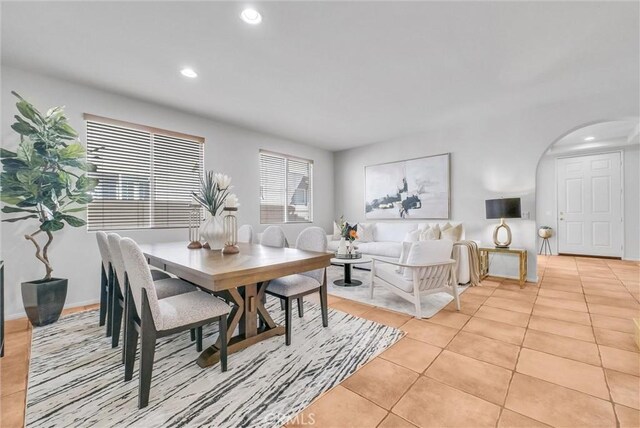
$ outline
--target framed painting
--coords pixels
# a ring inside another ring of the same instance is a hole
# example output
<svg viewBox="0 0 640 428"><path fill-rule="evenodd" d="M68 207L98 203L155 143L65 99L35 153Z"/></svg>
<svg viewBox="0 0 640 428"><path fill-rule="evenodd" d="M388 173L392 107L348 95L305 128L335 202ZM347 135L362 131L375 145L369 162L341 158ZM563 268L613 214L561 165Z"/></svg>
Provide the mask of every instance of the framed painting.
<svg viewBox="0 0 640 428"><path fill-rule="evenodd" d="M368 166L365 167L365 218L370 219L448 219L450 215L450 153Z"/></svg>

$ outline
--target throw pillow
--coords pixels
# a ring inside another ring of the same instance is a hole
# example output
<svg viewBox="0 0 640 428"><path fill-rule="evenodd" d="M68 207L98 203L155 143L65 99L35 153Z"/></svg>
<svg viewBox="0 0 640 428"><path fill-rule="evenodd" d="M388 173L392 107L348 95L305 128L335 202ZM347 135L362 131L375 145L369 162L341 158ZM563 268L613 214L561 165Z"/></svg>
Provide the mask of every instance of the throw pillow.
<svg viewBox="0 0 640 428"><path fill-rule="evenodd" d="M333 224L333 229L332 240L340 240L342 236L341 234L342 232L339 226L335 221Z"/></svg>
<svg viewBox="0 0 640 428"><path fill-rule="evenodd" d="M443 231L452 227L453 227L450 222L447 222L446 224L441 227L441 231Z"/></svg>
<svg viewBox="0 0 640 428"><path fill-rule="evenodd" d="M413 242L406 241L402 243L402 247L400 256L398 262L402 264L406 264ZM395 270L399 274L404 274L405 268L400 266Z"/></svg>
<svg viewBox="0 0 640 428"><path fill-rule="evenodd" d="M403 240L403 242L415 242L419 241L420 237L420 231L418 230L414 230L416 231L409 232L406 234Z"/></svg>
<svg viewBox="0 0 640 428"><path fill-rule="evenodd" d="M450 228L443 229L441 232L441 239L448 239L454 242L459 242L462 238L462 233L463 231L462 224L457 224L459 225L448 227Z"/></svg>
<svg viewBox="0 0 640 428"><path fill-rule="evenodd" d="M421 241L430 240L436 240L440 239L441 232L438 224L431 226L421 232L419 240Z"/></svg>
<svg viewBox="0 0 640 428"><path fill-rule="evenodd" d="M362 242L370 242L374 241L373 233L374 225L370 223L358 223L358 232L359 240Z"/></svg>

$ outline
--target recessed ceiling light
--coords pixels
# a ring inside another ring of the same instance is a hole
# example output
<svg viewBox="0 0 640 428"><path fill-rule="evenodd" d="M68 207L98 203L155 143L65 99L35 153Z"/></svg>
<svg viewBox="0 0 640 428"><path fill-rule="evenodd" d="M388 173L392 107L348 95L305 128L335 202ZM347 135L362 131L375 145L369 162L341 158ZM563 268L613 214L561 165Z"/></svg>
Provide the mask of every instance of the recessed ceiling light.
<svg viewBox="0 0 640 428"><path fill-rule="evenodd" d="M591 136L587 136L589 137L584 138L584 141L591 141L595 140L595 137Z"/></svg>
<svg viewBox="0 0 640 428"><path fill-rule="evenodd" d="M195 78L199 75L192 69L187 67L188 68L184 68L180 71L183 76L191 78Z"/></svg>
<svg viewBox="0 0 640 428"><path fill-rule="evenodd" d="M243 21L249 24L255 25L260 23L262 21L262 17L260 13L256 10L251 8L248 8L243 10L240 16Z"/></svg>

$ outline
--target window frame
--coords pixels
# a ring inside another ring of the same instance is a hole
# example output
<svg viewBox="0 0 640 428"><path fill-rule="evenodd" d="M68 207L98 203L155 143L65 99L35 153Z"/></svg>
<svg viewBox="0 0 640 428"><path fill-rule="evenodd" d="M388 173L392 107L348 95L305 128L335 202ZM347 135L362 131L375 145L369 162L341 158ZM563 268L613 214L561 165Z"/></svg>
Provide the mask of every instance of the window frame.
<svg viewBox="0 0 640 428"><path fill-rule="evenodd" d="M90 202L87 207L87 223L86 227L88 232L107 231L142 230L163 229L188 229L188 221L185 221L185 225L171 224L168 225L156 224L157 219L155 214L154 207L159 204L168 202L161 200L156 200L156 189L154 159L154 150L155 138L159 136L167 138L172 138L184 140L200 145L200 151L199 156L200 160L199 171L200 178L205 171L205 138L198 136L134 123L105 117L87 113L83 113L83 118L85 122L85 132L88 134L89 121L100 125L120 127L136 131L144 132L149 134L149 212L148 216L149 226L121 226L105 227L104 221L99 226L91 227L89 220L89 208ZM86 146L89 147L88 135L86 136ZM192 204L185 201L185 205L189 206Z"/></svg>
<svg viewBox="0 0 640 428"><path fill-rule="evenodd" d="M314 181L313 177L314 169L314 160L303 158L298 156L281 153L263 149L259 149L258 168L260 176L259 193L259 220L261 225L296 224L309 224L313 223L314 213ZM284 185L285 183L284 195L286 201L289 189L288 186L288 161L294 161L307 163L309 170L308 180L309 180L309 190L305 197L309 200L308 207L309 215L307 220L299 221L288 221L288 212L285 204L282 222L263 222L262 215L262 170L261 166L263 154L268 156L277 157L284 159Z"/></svg>

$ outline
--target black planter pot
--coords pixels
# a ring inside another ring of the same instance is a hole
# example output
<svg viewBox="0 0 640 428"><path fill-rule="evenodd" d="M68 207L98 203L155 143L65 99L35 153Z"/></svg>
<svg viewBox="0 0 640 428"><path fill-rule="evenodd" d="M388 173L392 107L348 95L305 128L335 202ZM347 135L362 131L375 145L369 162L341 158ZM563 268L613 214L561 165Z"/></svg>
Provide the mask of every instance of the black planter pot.
<svg viewBox="0 0 640 428"><path fill-rule="evenodd" d="M30 321L33 326L43 326L57 321L63 309L66 298L68 281L67 279L53 278L49 280L39 280L27 282L23 282L21 286L23 302L25 310Z"/></svg>

